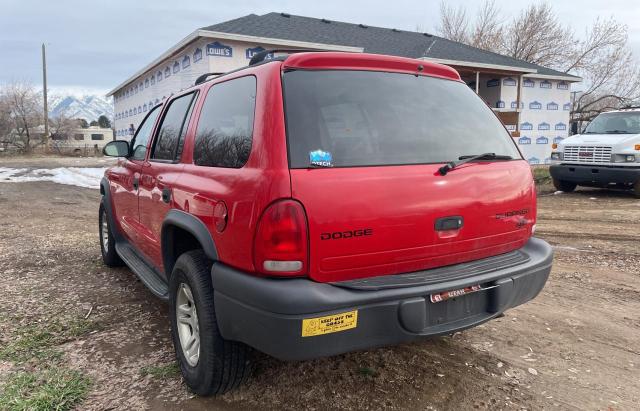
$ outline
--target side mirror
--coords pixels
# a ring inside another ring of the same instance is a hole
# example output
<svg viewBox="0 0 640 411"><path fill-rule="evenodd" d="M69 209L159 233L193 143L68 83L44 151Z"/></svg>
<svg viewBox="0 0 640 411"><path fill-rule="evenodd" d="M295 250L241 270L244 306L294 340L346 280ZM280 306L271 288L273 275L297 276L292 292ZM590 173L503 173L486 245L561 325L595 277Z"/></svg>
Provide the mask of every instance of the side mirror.
<svg viewBox="0 0 640 411"><path fill-rule="evenodd" d="M103 153L105 156L118 157L125 157L129 155L130 151L128 142L123 140L116 140L109 143L105 145L103 149Z"/></svg>

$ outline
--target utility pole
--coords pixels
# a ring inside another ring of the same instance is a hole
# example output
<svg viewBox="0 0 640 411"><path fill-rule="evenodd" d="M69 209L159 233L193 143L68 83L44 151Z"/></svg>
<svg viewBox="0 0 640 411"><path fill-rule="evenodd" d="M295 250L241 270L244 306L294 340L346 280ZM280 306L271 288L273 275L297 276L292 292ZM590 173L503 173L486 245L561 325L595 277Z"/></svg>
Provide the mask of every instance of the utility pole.
<svg viewBox="0 0 640 411"><path fill-rule="evenodd" d="M43 42L42 47L42 57L43 79L43 90L44 112L44 136L43 138L46 152L48 150L49 128L48 110L47 91L47 82L46 59L46 54L45 45Z"/></svg>

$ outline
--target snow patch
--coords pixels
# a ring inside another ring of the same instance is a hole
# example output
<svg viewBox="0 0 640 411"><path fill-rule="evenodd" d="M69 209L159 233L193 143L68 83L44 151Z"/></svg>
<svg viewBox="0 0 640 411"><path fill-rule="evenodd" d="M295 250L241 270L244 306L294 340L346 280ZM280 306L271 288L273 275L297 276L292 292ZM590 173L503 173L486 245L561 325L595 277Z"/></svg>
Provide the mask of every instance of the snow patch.
<svg viewBox="0 0 640 411"><path fill-rule="evenodd" d="M23 182L46 181L62 184L94 189L99 189L101 180L104 175L106 168L91 168L69 167L64 167L49 169L8 168L0 167L0 182Z"/></svg>

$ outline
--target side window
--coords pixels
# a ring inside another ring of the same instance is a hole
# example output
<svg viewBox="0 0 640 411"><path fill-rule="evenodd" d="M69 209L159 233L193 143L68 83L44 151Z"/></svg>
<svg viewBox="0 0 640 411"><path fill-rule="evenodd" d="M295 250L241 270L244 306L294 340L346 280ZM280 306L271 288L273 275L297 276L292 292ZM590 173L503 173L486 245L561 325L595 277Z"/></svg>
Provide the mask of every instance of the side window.
<svg viewBox="0 0 640 411"><path fill-rule="evenodd" d="M173 160L180 157L188 124L192 109L192 102L196 93L191 93L186 95L179 97L171 101L158 131L151 158L158 160Z"/></svg>
<svg viewBox="0 0 640 411"><path fill-rule="evenodd" d="M156 106L152 111L150 111L146 118L140 126L134 138L132 152L132 159L139 160L144 160L146 156L147 145L151 136L153 129L153 127L160 112L160 106Z"/></svg>
<svg viewBox="0 0 640 411"><path fill-rule="evenodd" d="M201 112L196 134L193 158L196 165L204 166L234 168L241 168L247 161L251 151L256 93L256 79L252 76L248 76L215 85L209 90Z"/></svg>

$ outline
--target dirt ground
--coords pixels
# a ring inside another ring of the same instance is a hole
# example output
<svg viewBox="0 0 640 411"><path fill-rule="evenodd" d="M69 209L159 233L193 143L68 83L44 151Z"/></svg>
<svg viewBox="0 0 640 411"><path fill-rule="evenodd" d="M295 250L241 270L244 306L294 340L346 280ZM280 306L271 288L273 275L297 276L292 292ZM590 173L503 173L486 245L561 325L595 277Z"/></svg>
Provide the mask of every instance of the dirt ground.
<svg viewBox="0 0 640 411"><path fill-rule="evenodd" d="M195 410L210 409L479 409L564 409L610 410L637 409L640 399L640 201L629 193L582 188L571 194L542 193L539 199L538 235L555 246L556 258L549 282L537 299L477 328L446 337L306 362L286 363L256 353L254 373L244 387L218 398L196 398L185 388L175 368L166 306L154 297L128 269L109 269L101 263L97 229L98 191L44 182L0 183L0 346L10 344L25 326L46 327L49 322L85 319L91 323L84 332L60 342L63 365L86 374L92 386L79 408L92 410L167 409ZM18 160L7 162L0 157L0 165L33 167L78 166L65 160ZM0 359L0 383L15 371L34 364ZM97 166L90 160L81 160L83 166Z"/></svg>

